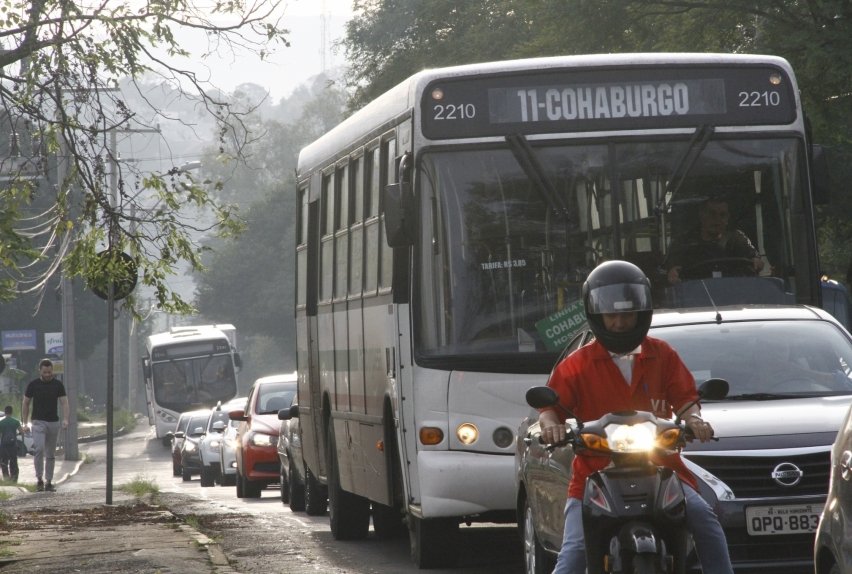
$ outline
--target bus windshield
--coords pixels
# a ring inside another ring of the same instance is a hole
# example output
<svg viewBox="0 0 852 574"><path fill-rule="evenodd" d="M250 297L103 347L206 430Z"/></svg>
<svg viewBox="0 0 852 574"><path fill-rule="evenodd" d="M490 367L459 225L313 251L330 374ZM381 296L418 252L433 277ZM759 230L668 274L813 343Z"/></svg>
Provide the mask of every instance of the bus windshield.
<svg viewBox="0 0 852 574"><path fill-rule="evenodd" d="M226 401L236 396L236 382L231 355L212 355L208 356L175 359L152 363L152 374L155 397L159 405L180 412L203 406L213 406L219 401Z"/></svg>
<svg viewBox="0 0 852 574"><path fill-rule="evenodd" d="M502 145L427 150L418 159L416 176L421 212L414 295L418 317L417 350L420 357L550 353L562 348L582 322L581 288L586 275L600 262L615 258L631 260L651 279L656 307L703 307L739 303L814 303L818 277L806 246L792 238L807 236L808 205L802 141L793 137L737 138L718 133L702 142L687 138L571 142L511 140ZM702 229L702 209L717 201L726 212L725 235L684 257ZM733 235L753 251L731 249Z"/></svg>

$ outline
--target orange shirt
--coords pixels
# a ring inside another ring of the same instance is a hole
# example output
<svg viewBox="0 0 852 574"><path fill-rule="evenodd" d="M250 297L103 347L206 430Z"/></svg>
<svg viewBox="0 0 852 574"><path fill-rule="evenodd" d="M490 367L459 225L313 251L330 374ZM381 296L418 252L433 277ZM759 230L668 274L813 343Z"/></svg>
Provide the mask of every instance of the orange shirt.
<svg viewBox="0 0 852 574"><path fill-rule="evenodd" d="M595 341L573 352L555 367L547 384L559 394L561 407L571 412L580 421L593 421L610 412L629 410L649 411L662 418L673 418L673 413L698 397L694 379L675 351L664 341L646 336L641 345L641 352L634 357L631 385L627 382L610 354L599 342ZM609 457L589 456L579 453L573 460L571 477L568 493L570 497L582 499L587 476L609 464ZM674 470L683 481L697 489L697 483L678 454L659 458L658 463Z"/></svg>

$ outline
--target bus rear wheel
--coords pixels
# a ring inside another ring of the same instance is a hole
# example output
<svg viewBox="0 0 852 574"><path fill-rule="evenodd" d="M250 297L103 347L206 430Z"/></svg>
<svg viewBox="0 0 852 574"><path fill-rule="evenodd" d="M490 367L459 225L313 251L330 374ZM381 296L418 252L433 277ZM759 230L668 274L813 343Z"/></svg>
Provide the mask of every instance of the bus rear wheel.
<svg viewBox="0 0 852 574"><path fill-rule="evenodd" d="M369 507L369 501L365 498L343 490L340 485L339 471L333 425L329 422L328 429L327 457L328 465L328 506L330 527L333 537L337 540L356 540L366 538L368 533L370 520Z"/></svg>

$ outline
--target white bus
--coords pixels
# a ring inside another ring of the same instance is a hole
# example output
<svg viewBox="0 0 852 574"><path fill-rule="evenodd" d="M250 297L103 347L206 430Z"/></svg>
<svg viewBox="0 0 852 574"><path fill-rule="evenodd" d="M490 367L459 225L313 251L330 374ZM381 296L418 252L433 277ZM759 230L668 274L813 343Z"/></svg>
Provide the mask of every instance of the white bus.
<svg viewBox="0 0 852 574"><path fill-rule="evenodd" d="M232 324L206 325L173 327L168 331L150 335L146 341L146 352L142 360L146 391L149 421L156 429L156 436L166 442L166 432L173 431L180 413L187 411L214 407L219 401L226 402L237 395L237 378L236 373L241 366L241 360L236 348L236 330Z"/></svg>
<svg viewBox="0 0 852 574"><path fill-rule="evenodd" d="M296 253L296 311L300 425L307 479L327 488L332 533L338 539L364 537L371 517L378 535L407 523L413 560L422 567L447 565L455 559L455 533L461 521L515 521L513 454L527 387L544 383L559 353L583 321L581 285L588 272L604 259L623 258L637 263L652 280L658 306L688 307L731 303L821 303L813 207L824 191L815 182L820 149L809 143L797 85L787 61L771 56L692 54L627 54L559 57L478 64L419 72L384 94L301 151L297 165L299 205ZM750 238L759 256L731 255L684 266L678 284L667 281L669 249L696 228L699 205L712 197L729 202L731 224Z"/></svg>

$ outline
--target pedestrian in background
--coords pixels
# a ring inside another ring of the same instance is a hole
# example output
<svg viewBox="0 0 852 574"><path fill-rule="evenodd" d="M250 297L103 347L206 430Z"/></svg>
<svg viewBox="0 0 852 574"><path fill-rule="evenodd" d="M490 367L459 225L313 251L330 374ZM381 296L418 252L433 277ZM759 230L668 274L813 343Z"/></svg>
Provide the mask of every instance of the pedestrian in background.
<svg viewBox="0 0 852 574"><path fill-rule="evenodd" d="M48 359L42 359L39 364L40 377L30 382L26 388L22 405L22 423L26 429L28 418L32 421L31 429L33 441L35 470L38 491L54 491L53 478L55 463L55 451L60 428L67 429L69 417L69 405L64 385L53 376L53 363ZM61 423L58 414L57 402L62 404L62 418ZM33 406L31 418L29 410L31 401Z"/></svg>
<svg viewBox="0 0 852 574"><path fill-rule="evenodd" d="M7 405L4 409L4 418L0 420L0 466L4 480L18 481L19 471L17 456L17 439L18 435L23 436L23 430L21 422L13 417L13 406Z"/></svg>

